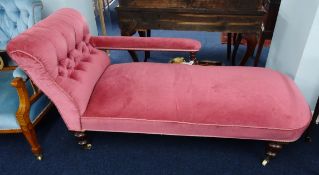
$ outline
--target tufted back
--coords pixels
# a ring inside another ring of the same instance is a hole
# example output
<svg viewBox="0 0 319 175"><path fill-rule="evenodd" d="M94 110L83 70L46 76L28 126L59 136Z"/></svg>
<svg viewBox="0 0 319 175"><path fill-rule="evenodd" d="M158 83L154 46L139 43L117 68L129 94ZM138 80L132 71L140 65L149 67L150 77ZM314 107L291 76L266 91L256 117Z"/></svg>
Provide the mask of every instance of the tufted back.
<svg viewBox="0 0 319 175"><path fill-rule="evenodd" d="M69 129L77 131L81 130L80 117L85 111L95 84L110 63L108 56L102 51L96 49L89 43L90 37L89 30L84 18L80 13L72 9L66 8L57 11L28 30L10 41L7 47L7 50L12 59L22 68L37 85L54 103L60 112Z"/></svg>
<svg viewBox="0 0 319 175"><path fill-rule="evenodd" d="M32 26L41 19L41 13L42 5L41 1L37 0L0 0L0 50L5 50L7 44L9 40L16 36L20 33L24 31Z"/></svg>

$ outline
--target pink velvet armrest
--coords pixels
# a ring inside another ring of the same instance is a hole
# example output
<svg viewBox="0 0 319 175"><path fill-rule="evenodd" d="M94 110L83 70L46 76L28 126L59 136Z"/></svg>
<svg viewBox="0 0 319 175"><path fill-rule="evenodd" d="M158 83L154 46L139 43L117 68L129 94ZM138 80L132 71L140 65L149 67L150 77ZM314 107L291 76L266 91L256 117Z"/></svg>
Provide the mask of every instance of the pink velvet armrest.
<svg viewBox="0 0 319 175"><path fill-rule="evenodd" d="M198 52L201 47L201 43L198 40L179 38L165 38L153 37L147 38L137 37L115 36L94 36L96 37L91 37L90 42L94 47L100 49L115 50L119 50L152 51L175 51Z"/></svg>

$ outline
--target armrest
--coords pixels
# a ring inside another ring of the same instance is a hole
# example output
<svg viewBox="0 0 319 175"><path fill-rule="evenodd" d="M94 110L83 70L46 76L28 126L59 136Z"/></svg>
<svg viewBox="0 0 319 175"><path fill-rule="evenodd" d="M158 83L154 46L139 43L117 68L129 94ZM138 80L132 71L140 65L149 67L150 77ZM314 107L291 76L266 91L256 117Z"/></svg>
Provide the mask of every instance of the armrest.
<svg viewBox="0 0 319 175"><path fill-rule="evenodd" d="M139 37L117 36L94 36L90 38L90 43L95 47L99 49L112 50L123 50L146 51L170 51L193 52L198 52L201 47L201 43L199 41L191 39L175 38L170 38L148 37L150 38L143 37Z"/></svg>
<svg viewBox="0 0 319 175"><path fill-rule="evenodd" d="M23 70L18 67L16 67L16 68L13 72L13 78L20 78L24 81L27 81L28 77Z"/></svg>

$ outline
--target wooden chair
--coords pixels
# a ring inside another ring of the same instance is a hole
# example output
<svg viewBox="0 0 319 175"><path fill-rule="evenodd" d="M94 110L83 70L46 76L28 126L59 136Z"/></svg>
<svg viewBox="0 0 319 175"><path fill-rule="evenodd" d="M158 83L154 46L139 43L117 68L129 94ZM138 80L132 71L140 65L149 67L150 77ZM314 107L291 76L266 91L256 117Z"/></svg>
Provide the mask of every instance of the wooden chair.
<svg viewBox="0 0 319 175"><path fill-rule="evenodd" d="M264 20L262 24L262 30L259 38L258 47L254 64L254 66L258 66L260 58L265 41L266 40L271 40L273 36L273 34L275 27L279 10L280 6L281 0L265 0L265 6L264 4L265 9L267 12L264 18Z"/></svg>
<svg viewBox="0 0 319 175"><path fill-rule="evenodd" d="M257 44L258 43L258 47L255 60L254 62L254 66L258 66L263 47L266 40L270 40L272 39L278 14L281 1L282 0L264 0L264 5L263 5L266 12L261 28L261 33L260 31L258 42L256 38L251 38L255 36L253 36L248 34L240 34L242 33L236 34L228 33L227 50L228 60L232 59L232 65L235 65L235 61L237 53L238 48L242 41L242 39L246 40L248 42L252 42L254 43L250 43L251 47L247 49L251 52L254 52ZM231 52L231 41L233 40L234 49L232 53Z"/></svg>
<svg viewBox="0 0 319 175"><path fill-rule="evenodd" d="M34 127L37 124L47 111L51 105L51 103L47 97L43 95L41 91L35 86L29 78L21 72L19 68L13 66L9 67L4 67L0 72L0 86L1 90L0 97L0 134L11 133L23 133L25 137L29 143L32 151L38 160L42 160L42 154L40 145L38 143L35 132ZM10 87L10 83L12 87Z"/></svg>
<svg viewBox="0 0 319 175"><path fill-rule="evenodd" d="M42 154L40 146L38 143L35 132L34 127L40 120L49 108L51 103L48 98L41 93L41 92L25 74L20 70L6 53L6 45L12 38L30 27L41 19L42 3L38 0L11 1L5 0L0 0L0 17L5 20L0 21L0 90L0 134L7 133L23 133L25 137L31 146L31 150L38 160L42 160Z"/></svg>

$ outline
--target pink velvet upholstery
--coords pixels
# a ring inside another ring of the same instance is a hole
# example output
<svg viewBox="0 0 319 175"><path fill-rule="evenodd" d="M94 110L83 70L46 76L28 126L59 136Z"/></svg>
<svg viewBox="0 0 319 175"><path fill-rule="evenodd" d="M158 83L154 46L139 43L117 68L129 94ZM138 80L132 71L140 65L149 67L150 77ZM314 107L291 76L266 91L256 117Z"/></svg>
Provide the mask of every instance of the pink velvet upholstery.
<svg viewBox="0 0 319 175"><path fill-rule="evenodd" d="M145 63L110 65L98 82L92 94L88 108L81 119L83 128L87 130L94 130L149 133L177 135L183 135L240 138L265 140L288 141L293 141L299 138L309 123L311 114L307 104L292 80L285 76L269 69L245 67L210 67L167 64Z"/></svg>
<svg viewBox="0 0 319 175"><path fill-rule="evenodd" d="M95 47L99 49L103 49L126 50L139 50L154 51L158 50L163 51L169 51L198 52L201 47L201 45L198 41L190 39L167 38L159 38L153 37L149 38L133 37L128 37L106 36L102 36L100 37L91 37L91 39L90 43Z"/></svg>
<svg viewBox="0 0 319 175"><path fill-rule="evenodd" d="M90 37L87 26L82 16L77 12L71 9L61 9L29 30L11 41L7 49L10 55L18 64L56 105L69 129L77 131L83 131L87 130L162 134L236 138L266 140L283 141L289 142L298 139L310 122L311 113L305 100L293 82L286 76L272 70L259 68L229 67L212 67L162 64L150 63L133 63L110 65L108 56L103 51L99 51L94 47L105 48L116 48L120 47L142 49L168 50L167 44L177 50L198 49L199 45L196 41L177 39L151 39L99 37ZM181 48L175 47L167 43L178 43ZM133 42L124 43L129 40Z"/></svg>
<svg viewBox="0 0 319 175"><path fill-rule="evenodd" d="M69 9L61 9L37 24L11 41L7 47L7 51L17 63L30 77L45 94L54 102L61 114L69 129L74 130L81 130L80 117L85 110L96 82L109 64L110 60L105 53L94 48L89 44L90 36L88 28L84 18L76 11Z"/></svg>
<svg viewBox="0 0 319 175"><path fill-rule="evenodd" d="M100 77L110 63L108 56L102 51L96 49L92 44L96 45L107 42L109 37L91 37L85 20L81 14L75 10L66 8L56 12L37 24L29 30L12 40L7 47L8 52L17 63L30 77L38 86L56 105L69 129L77 131L82 130L80 119L86 109L89 100L94 87ZM167 39L163 38L147 39L139 38L141 39L133 39L132 44L136 43L138 47L146 47L147 45L157 50L168 50L167 45L175 45L176 51L198 51L201 45L198 41L187 39ZM123 43L128 38L117 37L115 40L117 44L109 45L114 47L122 45L126 47L133 47ZM139 44L142 41L147 41L148 45Z"/></svg>

